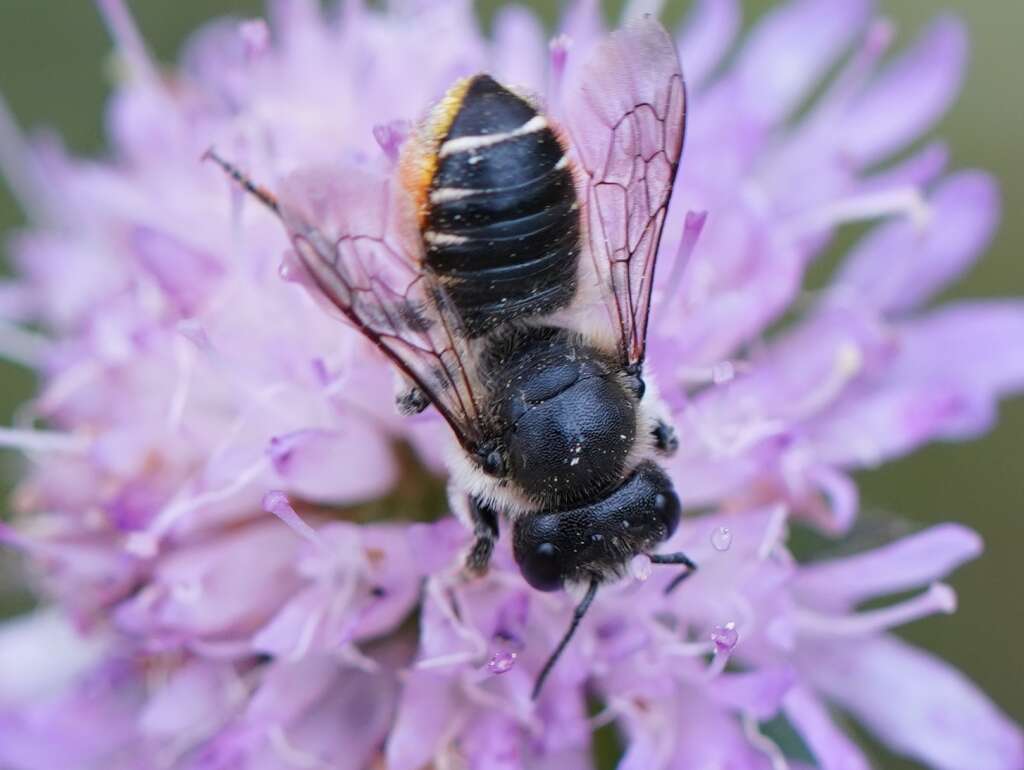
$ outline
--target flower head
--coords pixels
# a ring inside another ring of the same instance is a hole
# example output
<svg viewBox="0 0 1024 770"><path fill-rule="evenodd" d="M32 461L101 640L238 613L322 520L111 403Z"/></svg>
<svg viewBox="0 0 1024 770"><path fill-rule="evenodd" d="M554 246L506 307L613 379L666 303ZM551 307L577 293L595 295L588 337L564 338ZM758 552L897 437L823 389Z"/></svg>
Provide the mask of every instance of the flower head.
<svg viewBox="0 0 1024 770"><path fill-rule="evenodd" d="M690 516L666 547L693 556L701 569L667 597L673 572L638 558L624 580L603 589L536 704L529 698L534 677L569 622L573 597L530 590L502 542L488 577L467 581L460 570L469 535L445 510L445 425L434 416L400 419L392 407L392 373L367 343L277 270L288 241L278 222L248 201L199 156L213 144L268 184L301 166L392 168L411 127L456 78L482 70L538 93L556 116L566 78L605 33L594 2L575 3L551 41L532 14L514 6L499 13L491 39L480 34L467 2L407 3L387 14L350 1L326 19L313 1L274 2L268 20L215 22L197 32L167 76L153 64L121 1L99 1L126 71L109 109L110 158L77 160L51 144L27 147L10 131L0 137L23 163L11 177L35 223L13 241L16 276L1 295L6 322L38 324L27 361L41 374L41 391L0 439L34 459L16 497L18 526L0 525L0 542L25 553L51 606L0 628L0 764L20 770L50 768L590 768L594 728L614 722L624 740L620 769L868 767L868 760L833 714L846 713L888 746L939 770L1012 770L1024 764L1022 732L956 670L887 633L894 626L956 606L944 576L982 550L977 535L957 524L934 527L853 555L801 562L787 542L795 522L839 536L854 526L859 502L850 471L884 462L929 441L969 438L991 426L998 398L1024 385L1024 304L1011 300L926 306L984 250L998 219L998 193L981 172L948 172L941 144L905 152L950 104L959 83L967 42L959 21L943 16L905 51L881 65L894 36L865 0L791 0L764 17L728 61L740 20L734 0L701 0L677 37L690 97L687 146L663 240L647 358L681 438L669 471ZM821 293L802 294L803 275L844 223L874 222ZM803 756L770 735L778 720L789 723ZM866 610L861 604L910 591L912 596ZM25 336L10 336L6 348L23 351Z"/></svg>

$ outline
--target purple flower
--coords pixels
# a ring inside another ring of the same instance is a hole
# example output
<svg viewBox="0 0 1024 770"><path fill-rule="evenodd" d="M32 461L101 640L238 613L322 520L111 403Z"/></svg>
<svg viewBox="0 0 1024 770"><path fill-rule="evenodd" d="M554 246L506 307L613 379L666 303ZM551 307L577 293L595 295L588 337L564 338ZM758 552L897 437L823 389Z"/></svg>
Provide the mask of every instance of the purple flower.
<svg viewBox="0 0 1024 770"><path fill-rule="evenodd" d="M0 525L0 542L26 553L47 608L0 626L0 765L17 769L480 768L591 768L593 729L614 722L624 741L620 770L809 767L855 770L869 763L836 714L851 718L889 747L938 770L1016 770L1024 766L1023 733L959 672L888 633L895 626L956 607L944 576L982 551L978 536L958 524L939 525L850 556L800 563L787 547L791 527L801 523L840 537L855 523L859 505L851 471L885 462L929 441L971 438L991 426L999 398L1024 386L1024 303L1016 299L928 306L985 248L998 222L998 192L987 174L948 170L941 144L907 150L952 103L967 54L962 24L944 16L885 64L893 33L864 0L790 0L766 16L728 60L740 21L735 0L701 0L677 37L690 95L687 146L663 240L647 359L681 437L669 470L690 516L664 549L687 551L701 569L669 598L662 591L674 575L639 559L626 579L603 589L537 703L529 699L534 677L567 625L573 597L531 590L502 542L488 577L466 581L460 569L469 534L439 506L448 429L435 417L399 418L392 407L393 374L367 343L277 270L288 240L278 222L245 199L199 156L213 144L270 186L296 167L347 164L390 170L410 127L458 76L483 70L539 93L556 116L566 78L605 33L594 2L575 2L550 43L538 20L520 7L504 8L486 39L465 2L409 2L387 15L348 1L326 20L314 2L277 0L265 21L217 21L195 33L172 74L159 73L119 0L99 0L125 73L109 108L110 158L71 158L53 141L28 145L0 118L0 156L33 224L12 241L17 275L0 290L0 352L37 370L42 388L0 440L34 460L15 496L16 525ZM875 221L822 293L802 294L803 273L844 223ZM803 742L803 761L765 727L780 720ZM660 4L636 1L626 15Z"/></svg>

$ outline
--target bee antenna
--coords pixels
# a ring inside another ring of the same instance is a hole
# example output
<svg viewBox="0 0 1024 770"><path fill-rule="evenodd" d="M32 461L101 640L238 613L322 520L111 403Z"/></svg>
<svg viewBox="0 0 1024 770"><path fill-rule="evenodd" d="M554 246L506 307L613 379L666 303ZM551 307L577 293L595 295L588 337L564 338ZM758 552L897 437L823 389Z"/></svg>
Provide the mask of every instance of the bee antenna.
<svg viewBox="0 0 1024 770"><path fill-rule="evenodd" d="M685 553L680 552L668 554L653 554L649 557L652 564L677 565L682 565L687 569L671 580L663 591L667 595L671 593L686 579L696 572L698 568L696 564Z"/></svg>
<svg viewBox="0 0 1024 770"><path fill-rule="evenodd" d="M599 583L598 578L592 578L587 591L584 597L574 610L570 626L554 651L548 659L537 678L531 696L531 700L536 700L548 676L576 631L579 624L591 605L598 589Z"/></svg>
<svg viewBox="0 0 1024 770"><path fill-rule="evenodd" d="M202 154L200 161L212 161L220 167L224 172L275 214L280 216L280 208L276 197L265 188L257 184L236 166L219 155L214 148L210 147Z"/></svg>

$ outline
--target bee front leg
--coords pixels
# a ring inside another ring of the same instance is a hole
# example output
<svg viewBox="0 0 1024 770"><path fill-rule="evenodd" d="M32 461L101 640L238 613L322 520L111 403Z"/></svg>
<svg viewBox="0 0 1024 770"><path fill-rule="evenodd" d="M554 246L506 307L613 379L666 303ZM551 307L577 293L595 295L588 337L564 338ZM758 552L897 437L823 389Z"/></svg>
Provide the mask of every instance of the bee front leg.
<svg viewBox="0 0 1024 770"><path fill-rule="evenodd" d="M668 422L659 419L656 424L652 432L654 439L654 445L656 450L661 454L667 456L671 456L678 450L678 439L674 428Z"/></svg>
<svg viewBox="0 0 1024 770"><path fill-rule="evenodd" d="M470 497L468 506L474 529L475 540L466 560L466 568L469 573L479 576L486 574L495 543L499 537L498 518L497 511L478 498Z"/></svg>

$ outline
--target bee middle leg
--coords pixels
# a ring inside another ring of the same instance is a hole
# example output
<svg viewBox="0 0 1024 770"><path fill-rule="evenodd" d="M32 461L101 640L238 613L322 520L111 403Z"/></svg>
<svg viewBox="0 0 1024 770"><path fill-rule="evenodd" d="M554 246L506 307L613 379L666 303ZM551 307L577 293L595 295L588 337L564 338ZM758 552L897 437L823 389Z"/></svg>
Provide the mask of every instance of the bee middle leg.
<svg viewBox="0 0 1024 770"><path fill-rule="evenodd" d="M482 575L486 574L495 543L499 537L498 518L497 512L483 501L471 496L468 507L474 527L474 535L475 539L466 560L466 570L475 575Z"/></svg>
<svg viewBox="0 0 1024 770"><path fill-rule="evenodd" d="M403 416L410 416L418 414L424 411L430 403L429 399L419 387L410 384L404 387L400 387L396 388L395 397L395 405L399 414Z"/></svg>

